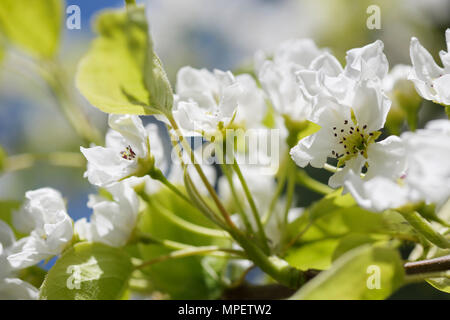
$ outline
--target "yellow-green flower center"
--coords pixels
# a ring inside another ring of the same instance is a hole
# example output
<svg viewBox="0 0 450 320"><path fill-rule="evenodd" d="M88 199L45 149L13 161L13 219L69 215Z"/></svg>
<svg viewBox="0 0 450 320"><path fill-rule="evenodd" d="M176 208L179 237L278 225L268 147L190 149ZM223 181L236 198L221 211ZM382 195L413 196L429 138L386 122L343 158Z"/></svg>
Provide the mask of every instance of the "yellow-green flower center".
<svg viewBox="0 0 450 320"><path fill-rule="evenodd" d="M337 125L332 128L333 135L336 141L336 145L335 149L331 151L332 157L338 158L338 168L344 165L346 161L358 156L359 154L367 158L367 147L377 139L381 133L380 131L370 132L367 131L367 124L358 124L355 118L351 120L345 120L341 126Z"/></svg>

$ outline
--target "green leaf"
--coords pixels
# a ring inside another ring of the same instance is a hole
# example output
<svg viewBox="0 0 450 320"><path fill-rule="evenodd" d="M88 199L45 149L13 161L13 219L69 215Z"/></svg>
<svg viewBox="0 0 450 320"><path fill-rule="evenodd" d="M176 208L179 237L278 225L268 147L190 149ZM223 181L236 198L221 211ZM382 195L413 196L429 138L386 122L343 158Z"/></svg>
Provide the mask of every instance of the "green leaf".
<svg viewBox="0 0 450 320"><path fill-rule="evenodd" d="M40 295L41 299L57 300L108 300L121 298L127 286L129 277L133 269L129 256L121 249L107 246L103 244L82 242L75 245L63 254L56 262L49 272L40 290Z"/></svg>
<svg viewBox="0 0 450 320"><path fill-rule="evenodd" d="M43 282L47 273L45 270L37 266L31 266L31 267L20 270L18 275L20 279L21 279L33 285L34 287L39 288Z"/></svg>
<svg viewBox="0 0 450 320"><path fill-rule="evenodd" d="M315 269L322 270L327 269L331 266L332 260L332 255L339 243L339 239L323 239L325 240L316 241L305 243L291 250L289 250L285 259L289 264L293 266L302 270Z"/></svg>
<svg viewBox="0 0 450 320"><path fill-rule="evenodd" d="M333 261L337 260L338 258L347 252L353 249L362 245L372 243L376 241L374 238L369 235L365 234L355 233L353 233L348 235L341 238L333 253L332 258Z"/></svg>
<svg viewBox="0 0 450 320"><path fill-rule="evenodd" d="M445 277L440 277L442 278L435 278L427 279L426 281L435 288L441 291L448 293L450 293L450 279Z"/></svg>
<svg viewBox="0 0 450 320"><path fill-rule="evenodd" d="M335 261L331 269L323 272L310 281L291 297L291 299L303 299L307 300L322 299L336 299L340 300L359 299L383 299L388 297L398 288L403 284L404 274L401 258L396 250L390 248L376 247L368 245L364 245L348 252Z"/></svg>
<svg viewBox="0 0 450 320"><path fill-rule="evenodd" d="M147 274L151 283L158 291L169 294L172 299L204 299L217 298L221 291L222 287L220 278L226 264L226 259L210 257L193 256L157 263L142 269L143 273ZM140 218L139 230L148 233L157 238L175 241L197 246L217 245L225 247L231 245L227 239L214 239L207 236L194 233L171 222L166 216L159 212L158 207L150 204L147 213ZM164 189L152 196L151 200L158 202L158 206L164 206L175 214L188 221L206 227L212 228L215 226L197 210L187 204L181 199ZM167 254L172 251L159 245L148 245L140 244L139 248L141 253L141 258L145 261Z"/></svg>
<svg viewBox="0 0 450 320"><path fill-rule="evenodd" d="M88 99L90 103L104 112L118 114L132 114L145 115L161 113L168 114L172 108L173 96L170 84L158 58L154 52L143 8L133 6L123 10L108 10L101 13L96 19L95 26L98 36L93 42L89 51L80 62L76 77L76 84L83 95Z"/></svg>
<svg viewBox="0 0 450 320"><path fill-rule="evenodd" d="M351 233L370 234L378 234L392 236L397 236L403 239L414 240L417 234L401 215L393 211L389 211L381 213L376 213L368 211L359 207L349 193L341 196L341 189L329 194L309 207L305 212L309 220L312 225L302 237L301 241L309 242L331 237L336 238L345 236Z"/></svg>
<svg viewBox="0 0 450 320"><path fill-rule="evenodd" d="M17 45L31 54L40 58L51 58L56 54L59 47L61 31L63 19L63 1L59 0L29 0L25 1L9 0L2 0L0 3L0 29L10 41Z"/></svg>

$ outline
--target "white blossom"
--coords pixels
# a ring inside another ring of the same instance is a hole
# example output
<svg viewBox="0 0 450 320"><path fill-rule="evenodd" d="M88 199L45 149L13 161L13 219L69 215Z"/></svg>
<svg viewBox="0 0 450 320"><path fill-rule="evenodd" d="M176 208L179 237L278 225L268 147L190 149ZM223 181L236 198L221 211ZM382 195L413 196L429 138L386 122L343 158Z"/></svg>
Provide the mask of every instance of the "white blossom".
<svg viewBox="0 0 450 320"><path fill-rule="evenodd" d="M30 284L18 278L0 278L0 300L38 300L39 290Z"/></svg>
<svg viewBox="0 0 450 320"><path fill-rule="evenodd" d="M80 148L82 152L88 161L87 170L85 174L91 184L98 186L108 186L116 182L134 175L139 176L148 174L153 165L161 170L165 170L167 166L164 156L164 151L162 142L158 134L158 129L156 124L150 124L144 127L140 118L134 115L115 115L111 114L109 117L109 123L110 129L106 136L106 147L96 146L89 148Z"/></svg>
<svg viewBox="0 0 450 320"><path fill-rule="evenodd" d="M296 74L299 70L308 69L315 58L321 55L325 51L318 48L312 40L308 39L296 39L283 42L275 52L272 60L267 60L263 63L259 62L261 66L258 71L258 77L272 104L279 114L288 116L293 120L301 121L306 119L309 115L311 111L311 105L302 92L296 78Z"/></svg>
<svg viewBox="0 0 450 320"><path fill-rule="evenodd" d="M446 29L447 52L443 51L439 53L443 66L443 68L437 65L430 53L422 46L417 38L413 37L410 44L410 54L413 67L409 79L413 81L417 91L424 99L433 101L439 104L450 105L450 29Z"/></svg>
<svg viewBox="0 0 450 320"><path fill-rule="evenodd" d="M8 259L12 249L16 245L16 241L14 233L10 227L4 222L0 220L0 300L24 300L37 299L38 295L38 290L30 284L20 279L16 278L15 274L17 270L12 267Z"/></svg>
<svg viewBox="0 0 450 320"><path fill-rule="evenodd" d="M242 90L238 96L238 105L236 115L233 123L246 129L260 128L262 126L262 122L267 113L267 104L265 100L266 97L263 91L258 86L253 77L248 74L241 74L236 76L236 80Z"/></svg>
<svg viewBox="0 0 450 320"><path fill-rule="evenodd" d="M450 156L450 120L436 120L428 123L426 128L413 132L407 132L401 135L400 143L397 142L397 152L388 152L377 161L372 164L378 174L372 174L362 178L356 172L350 171L346 176L344 185L345 189L351 193L360 206L373 211L382 211L386 209L400 207L410 202L415 203L423 201L441 206L450 197L450 164L448 160ZM395 153L396 162L385 161ZM371 168L369 165L369 173Z"/></svg>
<svg viewBox="0 0 450 320"><path fill-rule="evenodd" d="M100 242L115 247L120 247L125 245L130 238L135 227L139 211L139 198L128 180L106 188L113 198L112 200L98 195L90 195L87 206L93 210L89 222L85 217L75 222L75 231L81 240L86 240L90 242Z"/></svg>
<svg viewBox="0 0 450 320"><path fill-rule="evenodd" d="M351 103L356 87L358 87L360 82L368 80L375 81L383 81L387 74L389 68L387 59L383 52L384 46L382 41L378 40L361 48L355 48L347 51L345 68L342 67L337 59L331 53L326 52L314 59L308 69L303 69L296 72L297 78L300 86L307 95L311 97L315 97L319 94L326 94L345 104Z"/></svg>
<svg viewBox="0 0 450 320"><path fill-rule="evenodd" d="M43 188L36 190L27 192L25 202L22 208L18 211L14 212L13 221L15 228L20 232L30 234L16 242L11 249L8 259L12 267L16 269L31 266L43 260L51 257L60 254L72 239L73 233L73 223L66 211L64 200L59 192L50 188Z"/></svg>
<svg viewBox="0 0 450 320"><path fill-rule="evenodd" d="M390 102L382 92L378 82L362 81L355 89L351 102L347 105L327 95L319 95L310 119L321 127L319 131L301 140L290 152L292 158L301 168L309 164L314 167L322 168L329 157L336 158L339 166L345 165L344 171L353 168L358 173L364 162L370 160L370 145L374 143L380 134L379 129L383 128L390 106ZM336 187L342 184L342 174L335 174L329 181L330 186Z"/></svg>
<svg viewBox="0 0 450 320"><path fill-rule="evenodd" d="M230 71L226 72L215 69L212 73L205 69L195 69L191 67L183 67L179 71L177 75L175 104L172 111L174 118L180 127L184 135L203 135L207 136L214 135L218 129L224 128L230 125L235 115L238 104L238 97L242 92L240 86Z"/></svg>
<svg viewBox="0 0 450 320"><path fill-rule="evenodd" d="M383 80L383 90L388 94L393 92L399 84L405 83L409 85L409 84L413 85L413 83L409 80L408 79L409 74L412 72L412 67L408 65L398 64L389 72Z"/></svg>

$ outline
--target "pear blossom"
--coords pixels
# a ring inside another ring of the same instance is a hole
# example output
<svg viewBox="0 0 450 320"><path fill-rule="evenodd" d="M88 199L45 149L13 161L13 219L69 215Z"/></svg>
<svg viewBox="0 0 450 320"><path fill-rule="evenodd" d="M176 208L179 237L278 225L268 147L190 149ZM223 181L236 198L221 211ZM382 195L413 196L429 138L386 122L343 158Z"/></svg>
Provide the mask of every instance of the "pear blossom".
<svg viewBox="0 0 450 320"><path fill-rule="evenodd" d="M410 74L409 79L413 81L417 91L424 99L433 101L439 104L450 106L450 29L447 29L445 34L447 46L447 52L443 51L439 53L443 66L443 68L437 65L430 53L422 46L417 38L413 37L410 44L410 54L413 68Z"/></svg>
<svg viewBox="0 0 450 320"><path fill-rule="evenodd" d="M85 174L91 184L98 186L108 186L116 182L131 176L139 176L146 175L154 166L162 170L166 170L167 164L164 159L164 151L163 144L158 134L158 129L156 124L150 124L144 127L140 118L134 115L118 115L110 114L108 121L110 128L106 135L106 147L96 146L89 148L79 148L88 161L87 170Z"/></svg>
<svg viewBox="0 0 450 320"><path fill-rule="evenodd" d="M382 79L387 75L389 67L387 59L383 51L385 46L381 40L376 40L376 41L363 47L349 50L346 56L346 67L344 71L346 77L356 80L365 80L377 78Z"/></svg>
<svg viewBox="0 0 450 320"><path fill-rule="evenodd" d="M314 59L322 54L324 50L319 49L311 39L296 39L283 42L275 52L272 60L267 60L263 63L259 62L260 67L258 71L258 77L269 98L277 112L283 115L288 116L293 120L299 121L304 120L308 117L311 110L311 105L303 94L297 82L295 73L300 70L309 68Z"/></svg>
<svg viewBox="0 0 450 320"><path fill-rule="evenodd" d="M238 105L235 118L232 122L236 125L247 129L260 128L267 113L267 106L265 92L259 88L254 78L248 74L241 74L236 76L236 80L242 90L238 96Z"/></svg>
<svg viewBox="0 0 450 320"><path fill-rule="evenodd" d="M412 72L412 67L408 65L398 64L399 65L395 65L392 69L386 76L383 80L383 90L387 93L393 92L399 84L404 83L411 84L412 86L412 82L408 79L409 74Z"/></svg>
<svg viewBox="0 0 450 320"><path fill-rule="evenodd" d="M370 80L374 81L381 80L386 76L388 69L388 62L383 52L384 46L383 42L378 40L366 46L349 50L346 57L347 63L344 69L337 59L326 50L317 48L310 40L297 40L296 43L292 41L282 45L279 51L274 54L273 61L265 61L259 69L259 79L276 110L281 114L289 116L293 120L299 121L309 119L316 103L313 97L326 94L345 104L351 103L356 88L360 82Z"/></svg>
<svg viewBox="0 0 450 320"><path fill-rule="evenodd" d="M390 102L380 89L379 82L363 81L356 87L350 104L344 104L327 95L319 95L310 120L321 127L319 131L299 141L297 145L291 149L290 154L293 160L301 167L309 165L318 168L322 168L330 157L338 160L338 166L346 166L345 171L354 168L359 173L361 167L370 157L370 145L374 143L380 134L379 129L383 128L390 106ZM333 188L342 184L342 174L338 173L331 177L329 183Z"/></svg>
<svg viewBox="0 0 450 320"><path fill-rule="evenodd" d="M107 188L113 198L112 200L99 195L90 195L87 206L93 210L92 214L89 222L85 217L75 222L75 231L80 239L92 242L100 242L115 247L120 247L125 245L130 238L135 227L139 211L139 199L136 193L128 181L124 181Z"/></svg>
<svg viewBox="0 0 450 320"><path fill-rule="evenodd" d="M66 211L64 200L59 192L50 188L43 188L26 192L26 201L19 211L14 212L13 219L14 226L18 231L29 235L16 242L12 247L8 259L12 267L16 269L31 266L43 260L51 257L60 254L72 239L73 233L73 223Z"/></svg>
<svg viewBox="0 0 450 320"><path fill-rule="evenodd" d="M306 119L310 114L312 107L310 101L308 101L297 82L295 74L296 66L292 64L282 65L277 65L273 62L267 61L261 68L259 75L259 79L273 106L278 113L284 116L288 116L291 120L301 121Z"/></svg>
<svg viewBox="0 0 450 320"><path fill-rule="evenodd" d="M0 300L37 300L39 295L39 290L29 283L18 278L0 278Z"/></svg>
<svg viewBox="0 0 450 320"><path fill-rule="evenodd" d="M230 125L234 118L238 104L238 97L242 92L240 86L231 72L227 71L215 70L211 72L205 69L195 69L191 67L182 67L177 74L175 103L172 111L174 118L187 136L200 135L210 136L216 133L217 129L224 128Z"/></svg>
<svg viewBox="0 0 450 320"><path fill-rule="evenodd" d="M15 236L11 228L4 222L0 219L0 279L4 278L11 272L12 268L7 258L10 252L10 249L16 242Z"/></svg>
<svg viewBox="0 0 450 320"><path fill-rule="evenodd" d="M382 211L386 209L400 207L410 202L416 203L423 201L441 206L450 196L450 165L448 161L450 157L450 120L435 120L428 123L425 128L414 132L406 132L401 135L398 157L398 165L393 165L389 162L383 162L388 156L374 163L372 167L377 167L378 174L373 174L362 178L355 172L349 171L345 179L344 186L345 190L350 192L360 206L373 211Z"/></svg>
<svg viewBox="0 0 450 320"><path fill-rule="evenodd" d="M387 59L383 51L385 46L382 41L378 40L360 48L355 48L347 51L345 68L343 68L339 62L334 56L327 52L324 53L313 60L307 69L297 70L296 75L300 86L309 97L314 97L319 94L327 94L337 99L343 103L350 103L355 89L359 84L359 82L368 80L377 81L383 81L387 74L389 66Z"/></svg>
<svg viewBox="0 0 450 320"><path fill-rule="evenodd" d="M39 290L27 282L26 282L16 277L15 273L17 270L12 267L8 259L12 249L17 242L16 241L15 236L11 228L4 222L0 220L0 300L34 300L38 298Z"/></svg>

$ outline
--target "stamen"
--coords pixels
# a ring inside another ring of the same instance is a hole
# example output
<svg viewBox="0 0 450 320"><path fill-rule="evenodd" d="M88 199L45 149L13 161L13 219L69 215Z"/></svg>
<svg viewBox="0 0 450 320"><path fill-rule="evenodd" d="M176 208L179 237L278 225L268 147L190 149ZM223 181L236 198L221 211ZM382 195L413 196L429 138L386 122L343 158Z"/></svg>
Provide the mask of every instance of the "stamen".
<svg viewBox="0 0 450 320"><path fill-rule="evenodd" d="M121 151L120 153L123 159L128 160L133 160L136 156L136 155L132 148L128 145L125 149L125 151Z"/></svg>

